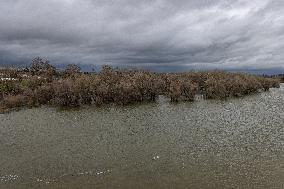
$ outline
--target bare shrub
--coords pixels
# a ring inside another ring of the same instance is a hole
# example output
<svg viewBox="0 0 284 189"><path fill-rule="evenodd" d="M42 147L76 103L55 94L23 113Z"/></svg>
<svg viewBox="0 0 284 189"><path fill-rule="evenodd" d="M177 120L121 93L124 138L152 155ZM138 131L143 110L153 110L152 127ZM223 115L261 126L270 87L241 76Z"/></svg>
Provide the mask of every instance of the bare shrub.
<svg viewBox="0 0 284 189"><path fill-rule="evenodd" d="M263 89L266 91L267 91L271 88L279 88L280 86L280 81L278 79L270 78L265 78L261 77L258 79L261 84Z"/></svg>
<svg viewBox="0 0 284 189"><path fill-rule="evenodd" d="M280 83L281 83L280 79L276 78L271 78L270 81L271 85L269 86L272 88L280 88Z"/></svg>
<svg viewBox="0 0 284 189"><path fill-rule="evenodd" d="M77 76L80 72L81 68L78 66L74 64L68 64L66 68L63 73L64 77L76 77L76 74Z"/></svg>
<svg viewBox="0 0 284 189"><path fill-rule="evenodd" d="M222 79L219 79L219 80L213 77L209 77L205 82L204 91L205 89L204 94L205 98L212 99L221 99L225 98L229 96L228 92L226 88L226 81Z"/></svg>
<svg viewBox="0 0 284 189"><path fill-rule="evenodd" d="M0 106L7 108L14 108L21 107L26 105L26 97L22 95L16 95L14 96L11 95L7 96L3 99L1 104L3 104Z"/></svg>
<svg viewBox="0 0 284 189"><path fill-rule="evenodd" d="M57 75L55 67L50 64L48 60L45 60L39 57L33 59L31 64L30 67L30 71L32 74L33 75L41 76L46 79L50 81L52 81L54 75L55 77L56 73Z"/></svg>
<svg viewBox="0 0 284 189"><path fill-rule="evenodd" d="M265 90L266 91L273 87L280 87L279 81L274 79L268 78L247 74L238 74L222 72L211 72L212 73L209 73L206 82L205 80L204 93L206 98L217 99L221 99L234 96L234 97L238 97L258 92L261 90Z"/></svg>
<svg viewBox="0 0 284 189"><path fill-rule="evenodd" d="M54 90L54 94L52 100L55 105L64 106L62 107L66 106L75 107L80 105L81 104L81 100L80 93L79 89L75 86L73 81L71 80L66 79L56 82L53 83Z"/></svg>
<svg viewBox="0 0 284 189"><path fill-rule="evenodd" d="M174 73L154 73L142 70L124 70L114 69L106 64L99 73L81 73L79 67L75 65L68 65L63 74L55 76L56 72L55 68L46 61L40 58L34 59L30 69L33 74L18 80L4 81L0 81L0 97L1 105L9 107L30 106L36 106L44 104L51 104L71 107L94 103L98 105L111 103L124 105L132 103L148 101L155 101L159 95L168 96L172 102L185 101L194 101L195 94L203 94L206 99L222 99L230 97L239 97L264 90L268 90L273 87L280 87L280 80L273 78L268 78L247 74L230 73L222 71L202 72ZM9 73L11 75L16 73Z"/></svg>
<svg viewBox="0 0 284 189"><path fill-rule="evenodd" d="M137 93L138 91L135 87L135 86L132 81L124 81L122 80L116 85L114 93L115 93L115 95L113 101L118 104L128 104L133 102L138 101L138 97L139 93Z"/></svg>
<svg viewBox="0 0 284 189"><path fill-rule="evenodd" d="M184 100L189 101L194 101L194 98L197 93L198 89L198 87L197 83L195 83L191 81L184 81L181 85L181 94L184 98Z"/></svg>
<svg viewBox="0 0 284 189"><path fill-rule="evenodd" d="M170 97L172 102L178 102L180 97L181 97L181 84L179 80L175 80L170 82L169 93L169 97Z"/></svg>
<svg viewBox="0 0 284 189"><path fill-rule="evenodd" d="M46 104L50 103L50 102L53 97L54 92L55 92L52 86L48 84L49 85L45 85L38 88L34 90L34 95L36 99L37 100L35 100L37 104L41 105L42 104Z"/></svg>

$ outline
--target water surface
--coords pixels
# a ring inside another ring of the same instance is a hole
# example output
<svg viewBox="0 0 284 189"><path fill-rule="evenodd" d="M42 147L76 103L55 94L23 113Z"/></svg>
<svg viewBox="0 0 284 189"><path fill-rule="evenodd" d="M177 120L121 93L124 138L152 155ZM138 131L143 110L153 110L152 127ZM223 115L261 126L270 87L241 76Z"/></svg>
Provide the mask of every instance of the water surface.
<svg viewBox="0 0 284 189"><path fill-rule="evenodd" d="M154 103L122 107L115 106L98 108L94 107L86 107L76 111L59 111L53 108L47 107L28 109L0 115L0 189L19 188L23 189L38 188L54 189L59 188L116 188L120 189L135 188L195 188L206 189L219 188L280 189L284 188L284 85L279 89L273 89L269 92L241 98L224 101L210 101L198 100L193 103L186 103L172 104L161 98L158 103Z"/></svg>

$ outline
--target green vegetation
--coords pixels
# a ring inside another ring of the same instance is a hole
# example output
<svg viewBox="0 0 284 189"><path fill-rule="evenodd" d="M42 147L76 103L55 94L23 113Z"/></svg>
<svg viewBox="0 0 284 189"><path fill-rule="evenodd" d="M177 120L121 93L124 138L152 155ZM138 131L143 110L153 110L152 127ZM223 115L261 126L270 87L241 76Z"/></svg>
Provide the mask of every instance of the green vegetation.
<svg viewBox="0 0 284 189"><path fill-rule="evenodd" d="M154 102L160 94L169 98L172 102L187 101L194 101L195 94L201 94L206 99L224 99L230 97L239 97L250 94L268 90L271 88L280 86L280 80L273 78L266 78L249 74L231 73L222 71L202 72L174 73L155 73L142 70L130 70L114 69L109 66L103 66L101 72L97 73L82 73L77 65L68 65L65 71L58 71L46 61L36 57L28 69L16 71L12 69L2 70L1 78L14 78L8 79L0 80L0 110L4 110L26 106L32 107L49 104L64 107L76 107L85 104L94 104L98 105L107 104L116 104L123 105L133 103L149 101Z"/></svg>

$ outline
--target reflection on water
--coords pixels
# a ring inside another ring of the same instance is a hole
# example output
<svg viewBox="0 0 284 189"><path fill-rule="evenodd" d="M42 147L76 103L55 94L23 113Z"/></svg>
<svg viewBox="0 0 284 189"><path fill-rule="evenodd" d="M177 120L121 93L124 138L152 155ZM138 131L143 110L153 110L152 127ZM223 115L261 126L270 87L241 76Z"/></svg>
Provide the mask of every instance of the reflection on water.
<svg viewBox="0 0 284 189"><path fill-rule="evenodd" d="M284 86L279 89L273 89L269 92L243 98L224 101L206 101L199 99L193 103L186 103L172 104L161 98L158 103L121 107L106 107L102 108L86 107L78 111L59 111L48 107L24 110L0 116L0 188L71 188L207 188L284 188L284 142L283 138L284 130Z"/></svg>

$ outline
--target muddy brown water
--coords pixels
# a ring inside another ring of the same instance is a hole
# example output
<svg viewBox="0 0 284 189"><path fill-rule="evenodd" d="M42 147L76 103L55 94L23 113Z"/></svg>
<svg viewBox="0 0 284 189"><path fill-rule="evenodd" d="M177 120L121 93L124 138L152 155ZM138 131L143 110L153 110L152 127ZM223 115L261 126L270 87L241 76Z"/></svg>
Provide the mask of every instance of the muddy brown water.
<svg viewBox="0 0 284 189"><path fill-rule="evenodd" d="M284 189L284 85L279 89L273 89L268 92L236 99L231 99L224 101L205 101L200 99L193 103L186 103L172 104L161 98L158 103L119 107L112 106L99 108L93 107L87 107L74 111L59 111L53 108L45 107L23 110L0 115L0 189L17 189L44 188L49 189L66 188L70 189L81 188L116 188L120 189L135 188L177 188L210 189L214 188L267 189Z"/></svg>

